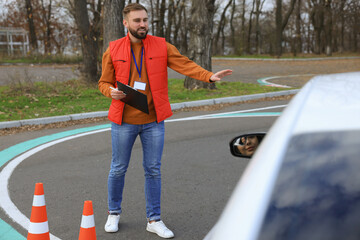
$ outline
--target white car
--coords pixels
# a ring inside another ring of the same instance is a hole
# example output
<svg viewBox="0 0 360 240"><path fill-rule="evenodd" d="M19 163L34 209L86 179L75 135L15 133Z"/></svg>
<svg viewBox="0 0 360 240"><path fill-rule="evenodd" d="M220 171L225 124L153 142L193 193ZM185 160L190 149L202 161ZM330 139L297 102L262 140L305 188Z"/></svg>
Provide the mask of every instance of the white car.
<svg viewBox="0 0 360 240"><path fill-rule="evenodd" d="M234 239L249 240L305 240L314 239L319 240L360 239L360 72L318 76L309 81L293 99L271 128L257 149L217 223L204 239L208 240L230 240ZM238 138L232 141L232 148Z"/></svg>

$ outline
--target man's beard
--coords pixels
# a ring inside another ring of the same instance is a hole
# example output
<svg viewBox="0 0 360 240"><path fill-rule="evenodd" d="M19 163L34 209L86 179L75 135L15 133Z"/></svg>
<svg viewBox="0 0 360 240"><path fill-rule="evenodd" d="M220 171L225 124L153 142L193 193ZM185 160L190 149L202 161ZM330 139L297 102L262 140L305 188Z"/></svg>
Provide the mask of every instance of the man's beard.
<svg viewBox="0 0 360 240"><path fill-rule="evenodd" d="M139 33L133 29L130 28L129 30L130 32L135 38L140 39L145 39L147 35L148 31L147 29L146 32L141 34L137 34Z"/></svg>

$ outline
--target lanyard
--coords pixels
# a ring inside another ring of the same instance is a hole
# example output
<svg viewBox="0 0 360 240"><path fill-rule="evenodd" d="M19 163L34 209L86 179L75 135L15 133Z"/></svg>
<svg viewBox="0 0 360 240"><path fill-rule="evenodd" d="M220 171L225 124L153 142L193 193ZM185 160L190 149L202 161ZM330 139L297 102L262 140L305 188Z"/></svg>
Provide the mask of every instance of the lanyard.
<svg viewBox="0 0 360 240"><path fill-rule="evenodd" d="M141 57L140 70L139 68L136 61L134 53L132 47L131 50L132 54L136 68L139 75L139 79L141 80L142 63L143 61L143 54L144 48L142 47L141 53Z"/></svg>

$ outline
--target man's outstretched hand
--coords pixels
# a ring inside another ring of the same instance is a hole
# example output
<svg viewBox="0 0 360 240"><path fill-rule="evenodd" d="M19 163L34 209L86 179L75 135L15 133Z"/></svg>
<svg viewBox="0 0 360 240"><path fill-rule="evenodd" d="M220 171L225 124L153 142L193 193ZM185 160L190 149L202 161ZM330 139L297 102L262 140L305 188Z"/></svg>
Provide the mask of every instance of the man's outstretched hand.
<svg viewBox="0 0 360 240"><path fill-rule="evenodd" d="M210 81L215 82L215 81L219 81L224 77L232 74L232 70L228 69L224 70L217 72L210 77Z"/></svg>

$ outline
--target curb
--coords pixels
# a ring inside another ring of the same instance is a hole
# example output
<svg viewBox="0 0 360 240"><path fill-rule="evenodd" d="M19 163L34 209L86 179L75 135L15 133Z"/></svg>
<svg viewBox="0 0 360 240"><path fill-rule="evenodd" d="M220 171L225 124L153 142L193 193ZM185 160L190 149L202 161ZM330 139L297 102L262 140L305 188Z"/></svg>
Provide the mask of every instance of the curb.
<svg viewBox="0 0 360 240"><path fill-rule="evenodd" d="M212 99L196 101L177 103L171 104L171 110L177 110L185 108L196 107L211 105L229 103L233 103L246 101L264 98L268 98L282 96L291 95L295 94L300 90L289 90L285 91L256 94L240 96ZM105 117L108 115L108 111L100 111L96 112L84 113L50 117L23 120L13 121L0 122L0 129L18 127L29 125L38 125L75 120L79 120L83 119L101 117Z"/></svg>

